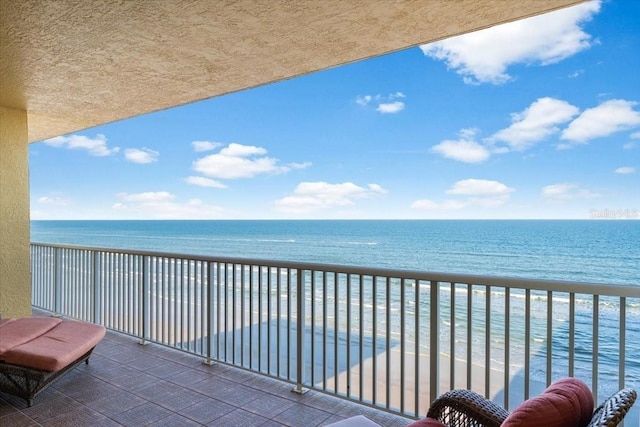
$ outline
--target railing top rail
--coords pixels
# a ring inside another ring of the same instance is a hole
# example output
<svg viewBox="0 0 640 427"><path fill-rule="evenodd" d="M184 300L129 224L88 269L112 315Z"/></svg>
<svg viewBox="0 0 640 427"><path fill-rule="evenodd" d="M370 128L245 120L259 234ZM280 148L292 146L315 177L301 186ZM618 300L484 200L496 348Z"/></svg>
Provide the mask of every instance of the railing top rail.
<svg viewBox="0 0 640 427"><path fill-rule="evenodd" d="M464 274L381 268L333 264L324 264L304 262L217 256L210 256L176 253L73 245L36 242L31 242L31 246L40 246L132 255L187 259L195 261L199 261L260 266L353 274L378 277L386 277L424 281L432 281L450 283L465 284L548 291L606 296L640 298L640 284L636 286L614 284L532 279L527 278Z"/></svg>

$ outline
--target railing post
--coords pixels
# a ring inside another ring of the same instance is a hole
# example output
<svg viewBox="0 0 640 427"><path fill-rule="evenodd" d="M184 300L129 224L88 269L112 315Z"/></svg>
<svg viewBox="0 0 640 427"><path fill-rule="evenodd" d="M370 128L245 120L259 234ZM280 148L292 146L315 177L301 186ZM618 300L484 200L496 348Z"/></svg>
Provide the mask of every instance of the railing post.
<svg viewBox="0 0 640 427"><path fill-rule="evenodd" d="M208 262L207 275L207 292L206 311L207 333L206 338L207 342L206 355L207 357L204 363L207 365L212 366L216 364L212 357L213 347L213 332L214 328L213 321L214 317L212 312L215 299L213 295L213 278L212 280L213 272L213 263Z"/></svg>
<svg viewBox="0 0 640 427"><path fill-rule="evenodd" d="M61 305L62 291L61 286L62 278L61 251L64 249L58 248L54 248L54 312L53 316L61 316Z"/></svg>
<svg viewBox="0 0 640 427"><path fill-rule="evenodd" d="M439 282L431 280L430 285L430 373L429 377L430 389L430 400L433 401L438 395L440 373L439 370L439 353L440 318L439 287ZM453 353L450 357L454 357Z"/></svg>
<svg viewBox="0 0 640 427"><path fill-rule="evenodd" d="M147 339L149 336L149 326L150 284L150 276L149 272L150 256L146 255L142 257L142 314L141 318L142 324L142 336L139 344L144 345L148 344Z"/></svg>
<svg viewBox="0 0 640 427"><path fill-rule="evenodd" d="M304 356L305 312L305 289L303 277L304 277L304 270L300 269L297 269L297 279L296 284L297 288L296 292L297 298L297 307L296 336L297 340L296 357L297 368L296 381L296 385L292 391L301 394L307 393L308 389L303 388L303 380L305 364Z"/></svg>
<svg viewBox="0 0 640 427"><path fill-rule="evenodd" d="M101 304L101 289L100 272L101 268L100 263L100 255L99 251L93 251L93 273L92 277L93 283L93 323L98 324L102 324L101 319L102 319Z"/></svg>

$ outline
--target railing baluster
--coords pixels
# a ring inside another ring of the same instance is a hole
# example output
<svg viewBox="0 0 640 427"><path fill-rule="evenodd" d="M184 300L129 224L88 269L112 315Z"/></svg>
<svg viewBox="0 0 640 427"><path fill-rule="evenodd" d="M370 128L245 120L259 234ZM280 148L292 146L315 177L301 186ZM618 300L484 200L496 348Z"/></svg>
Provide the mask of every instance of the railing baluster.
<svg viewBox="0 0 640 427"><path fill-rule="evenodd" d="M221 293L222 283L222 277L223 271L221 262L214 263L216 270L216 357L218 360L222 360L222 354L220 349L220 345L222 337L222 330L221 315L222 307L221 307L223 298Z"/></svg>
<svg viewBox="0 0 640 427"><path fill-rule="evenodd" d="M206 353L206 359L205 363L209 365L213 365L213 336L214 327L213 322L214 317L212 311L214 306L213 283L213 263L208 262L207 265L206 288L206 346L207 344Z"/></svg>
<svg viewBox="0 0 640 427"><path fill-rule="evenodd" d="M100 279L100 254L97 250L92 252L93 266L92 265L93 273L92 277L93 281L92 283L93 287L93 318L92 322L98 324L102 324L101 315L101 302Z"/></svg>
<svg viewBox="0 0 640 427"><path fill-rule="evenodd" d="M277 291L276 289L277 297L277 331L276 329L277 337L277 346L276 344L277 352L277 358L276 362L277 366L277 376L280 377L281 375L281 311L281 303L282 299L281 288L281 272L279 267L276 271Z"/></svg>
<svg viewBox="0 0 640 427"><path fill-rule="evenodd" d="M55 298L54 309L54 315L60 315L62 311L61 303L62 297L62 262L61 258L63 249L57 248L54 250L55 264L54 272L55 276L54 289Z"/></svg>
<svg viewBox="0 0 640 427"><path fill-rule="evenodd" d="M254 291L253 270L253 266L249 264L248 268L249 278L249 316L248 322L249 328L249 347L248 345L249 353L249 368L253 370L253 352L252 350L254 345L253 338L253 331L254 327L253 323L254 309Z"/></svg>
<svg viewBox="0 0 640 427"><path fill-rule="evenodd" d="M208 331L208 323L205 323L207 318L205 305L206 305L208 297L207 288L207 274L208 267L206 262L202 261L200 263L200 276L198 290L199 288L199 295L196 301L200 304L200 314L197 318L198 327L197 327L200 337L200 353L205 355L205 327Z"/></svg>
<svg viewBox="0 0 640 427"><path fill-rule="evenodd" d="M430 299L429 307L430 317L430 325L429 329L430 339L430 351L429 355L430 361L430 367L429 378L430 380L429 401L433 401L439 394L439 384L440 376L439 361L440 355L439 346L440 324L440 306L439 283L436 281L430 281L429 297ZM455 354L451 354L451 359L455 358ZM452 305L451 310L454 310Z"/></svg>
<svg viewBox="0 0 640 427"><path fill-rule="evenodd" d="M490 345L491 341L491 286L485 286L485 356L485 397L490 397L491 395L490 387L491 383L491 357L490 359L491 347Z"/></svg>
<svg viewBox="0 0 640 427"><path fill-rule="evenodd" d="M619 361L618 388L621 389L625 387L625 377L626 343L626 333L627 329L626 324L626 298L622 296L619 300Z"/></svg>
<svg viewBox="0 0 640 427"><path fill-rule="evenodd" d="M422 377L420 367L420 318L419 314L420 302L420 281L415 280L414 309L414 360L415 364L414 369L414 398L415 400L414 405L415 409L414 416L419 416L420 412L420 380Z"/></svg>
<svg viewBox="0 0 640 427"><path fill-rule="evenodd" d="M296 345L296 385L293 391L300 393L304 393L308 390L303 388L304 381L305 359L304 343L305 327L305 307L306 303L305 298L305 294L304 271L299 269L296 272L296 301L297 305L296 312L296 333L297 342ZM289 269L289 274L292 272Z"/></svg>
<svg viewBox="0 0 640 427"><path fill-rule="evenodd" d="M452 390L456 388L455 381L456 346L456 283L451 281L450 286L450 338L449 361L450 383L450 389ZM436 395L434 393L438 390L430 390L430 398L434 399ZM433 299L430 308L430 313L434 308ZM430 323L430 332L433 325L433 317ZM430 288L430 294L434 293ZM433 375L432 371L429 375ZM433 341L430 342L433 346Z"/></svg>
<svg viewBox="0 0 640 427"><path fill-rule="evenodd" d="M243 266L239 266L240 270L240 326L240 365L244 367L244 348L245 344L244 339L244 330L245 324L244 320L245 312L245 304L244 300L245 296L245 270Z"/></svg>
<svg viewBox="0 0 640 427"><path fill-rule="evenodd" d="M258 357L258 365L257 369L259 373L263 371L262 364L263 360L262 355L262 341L263 333L262 335L263 311L263 288L264 284L262 278L262 266L258 265L257 267L258 289L258 347L257 351Z"/></svg>
<svg viewBox="0 0 640 427"><path fill-rule="evenodd" d="M372 397L371 402L373 405L377 405L377 386L378 378L377 361L378 357L377 344L378 327L377 318L377 307L378 303L377 298L377 292L378 276L371 276L371 284L372 292L371 290L372 310L372 370L371 374L372 388Z"/></svg>
<svg viewBox="0 0 640 427"><path fill-rule="evenodd" d="M473 331L472 322L472 309L473 285L468 283L467 288L467 322L466 329L467 333L466 352L466 363L467 369L466 373L467 375L466 382L467 380L466 388L471 390L472 386L472 329Z"/></svg>
<svg viewBox="0 0 640 427"><path fill-rule="evenodd" d="M363 275L358 275L359 287L359 332L358 336L359 348L359 363L358 361L359 369L359 399L357 400L363 401L364 397L364 372L363 341L364 337L363 333L364 325L364 292L363 285L364 287Z"/></svg>
<svg viewBox="0 0 640 427"><path fill-rule="evenodd" d="M511 307L511 297L510 288L505 288L505 337L504 341L505 345L504 354L504 408L509 409L510 387L510 349L511 345L510 338L510 329Z"/></svg>
<svg viewBox="0 0 640 427"><path fill-rule="evenodd" d="M155 260L155 264L151 272L153 276L153 295L152 304L155 316L155 320L152 325L152 340L155 341L159 340L161 336L160 299L161 297L160 292L162 281L164 266L166 258L162 257L157 257Z"/></svg>
<svg viewBox="0 0 640 427"><path fill-rule="evenodd" d="M272 312L272 298L271 294L272 288L271 271L271 267L266 267L267 273L267 314L268 318L267 323L267 371L270 375L272 371L271 358L272 351L271 346L271 334Z"/></svg>
<svg viewBox="0 0 640 427"><path fill-rule="evenodd" d="M310 373L310 382L314 387L316 383L315 368L316 359L315 361L315 353L316 317L316 276L314 271L310 269L309 273L311 281L311 297L310 301L311 321L310 328L311 326L310 341L310 364L311 368Z"/></svg>
<svg viewBox="0 0 640 427"><path fill-rule="evenodd" d="M530 352L531 330L531 290L527 289L525 292L525 316L524 353L524 400L529 399L530 387Z"/></svg>
<svg viewBox="0 0 640 427"><path fill-rule="evenodd" d="M546 385L551 384L552 380L552 366L553 342L552 338L553 334L553 294L550 290L547 293L547 334L546 341L547 345L546 360Z"/></svg>
<svg viewBox="0 0 640 427"><path fill-rule="evenodd" d="M386 323L385 340L386 338L385 349L385 358L386 366L385 372L386 376L385 381L386 386L385 395L385 407L390 410L391 406L390 390L391 382L391 288L390 277L386 276L386 295L385 299Z"/></svg>
<svg viewBox="0 0 640 427"><path fill-rule="evenodd" d="M569 343L568 347L569 359L569 370L568 375L573 377L575 373L575 323L575 293L571 292L569 300Z"/></svg>
<svg viewBox="0 0 640 427"><path fill-rule="evenodd" d="M286 334L287 354L287 365L286 376L287 380L291 380L291 365L292 355L291 344L292 322L291 320L292 316L292 293L291 284L292 286L291 277L292 279L291 269L287 268L286 270L287 296L286 300L287 302Z"/></svg>
<svg viewBox="0 0 640 427"><path fill-rule="evenodd" d="M400 315L400 392L400 412L403 413L405 412L405 370L406 344L406 295L405 297L406 289L406 282L404 277L400 281L400 308L401 306Z"/></svg>
<svg viewBox="0 0 640 427"><path fill-rule="evenodd" d="M598 396L599 392L598 387L598 381L599 371L598 367L599 353L599 295L593 295L593 308L592 341L593 345L592 352L592 392L594 397L594 401L598 403Z"/></svg>
<svg viewBox="0 0 640 427"><path fill-rule="evenodd" d="M338 369L339 355L339 290L339 284L338 273L334 271L333 274L334 296L334 358L333 362L334 368L334 393L339 395L339 373Z"/></svg>
<svg viewBox="0 0 640 427"><path fill-rule="evenodd" d="M142 319L142 331L141 344L146 344L146 341L149 337L149 324L148 320L149 312L149 297L150 287L149 266L151 262L151 257L147 256L143 258L143 264L142 275L143 279L142 294L142 302L143 304L141 321ZM113 307L110 309L113 310Z"/></svg>
<svg viewBox="0 0 640 427"><path fill-rule="evenodd" d="M351 387L352 382L351 373L351 289L352 283L351 278L351 274L347 274L346 277L346 379L347 383L346 396L350 397L352 392Z"/></svg>
<svg viewBox="0 0 640 427"><path fill-rule="evenodd" d="M328 306L327 299L327 276L326 272L322 272L322 288L323 286L322 295L323 306L322 315L322 353L323 357L322 374L323 381L322 382L322 390L325 391L327 390L327 367L328 363L327 358L327 332L328 328L327 319Z"/></svg>

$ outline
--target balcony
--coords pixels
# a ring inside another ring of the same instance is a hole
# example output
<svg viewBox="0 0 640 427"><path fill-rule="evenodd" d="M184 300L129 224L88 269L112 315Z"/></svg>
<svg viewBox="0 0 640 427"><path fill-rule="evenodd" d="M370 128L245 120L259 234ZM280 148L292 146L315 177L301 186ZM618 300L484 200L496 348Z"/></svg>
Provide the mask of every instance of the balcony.
<svg viewBox="0 0 640 427"><path fill-rule="evenodd" d="M104 421L141 425L147 416L169 421L185 416L195 423L223 425L227 416L231 424L276 423L287 425L321 425L362 412L384 425L405 425L409 418L424 415L431 399L452 388L470 388L511 409L555 380L566 375L579 377L592 387L597 403L622 387L640 388L640 364L635 357L640 341L640 291L635 287L501 278L259 260L201 257L162 253L32 244L33 305L36 309L102 324L112 331L96 351L91 363L61 380L37 406L19 411L25 416L39 408L61 408L45 402L74 398L91 414L95 403L116 405ZM640 426L637 407L626 417L626 426ZM194 418L200 409L214 412L215 419ZM215 412L218 404L225 413Z"/></svg>
<svg viewBox="0 0 640 427"><path fill-rule="evenodd" d="M25 401L0 392L0 426L66 426L70 425L103 426L193 426L200 425L229 426L308 426L325 425L360 413L384 426L405 426L409 419L312 391L303 395L292 392L289 384L231 366L220 364L209 366L203 364L201 358L181 351L156 345L142 346L135 338L109 331L104 339L96 348L88 365L81 364L38 396L33 407L27 409ZM51 314L34 308L34 316Z"/></svg>

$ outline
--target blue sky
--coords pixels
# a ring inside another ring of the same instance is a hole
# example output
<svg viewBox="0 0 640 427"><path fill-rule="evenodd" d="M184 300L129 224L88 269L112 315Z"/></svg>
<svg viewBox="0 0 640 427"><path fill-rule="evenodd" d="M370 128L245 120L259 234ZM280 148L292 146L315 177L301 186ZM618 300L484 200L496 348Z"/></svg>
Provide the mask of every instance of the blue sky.
<svg viewBox="0 0 640 427"><path fill-rule="evenodd" d="M598 215L640 217L640 1L627 0L584 3L568 9L276 83L114 123L31 144L30 151L31 219L451 219L590 218Z"/></svg>

